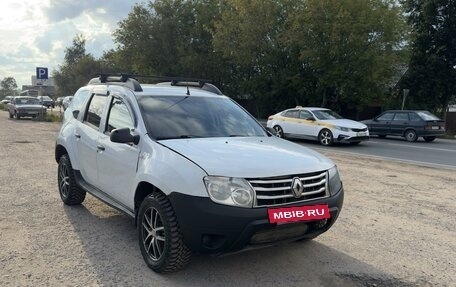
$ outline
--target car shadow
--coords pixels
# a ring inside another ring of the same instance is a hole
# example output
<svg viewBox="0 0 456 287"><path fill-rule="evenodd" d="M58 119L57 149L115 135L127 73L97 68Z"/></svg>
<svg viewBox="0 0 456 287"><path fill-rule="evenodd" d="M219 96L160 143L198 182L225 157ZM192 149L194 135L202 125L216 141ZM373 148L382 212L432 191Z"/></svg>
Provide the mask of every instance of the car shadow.
<svg viewBox="0 0 456 287"><path fill-rule="evenodd" d="M64 206L64 211L75 232L79 237L80 243L85 253L84 257L88 259L91 265L90 269L98 278L98 283L105 286L267 286L417 286L414 284L403 281L372 266L338 251L321 243L316 238L312 241L295 242L280 246L271 247L218 257L203 255L193 255L192 260L188 266L179 272L164 275L155 273L147 267L142 258L139 248L133 219L114 210L109 207L94 202L94 198L88 197L84 205L76 206Z"/></svg>

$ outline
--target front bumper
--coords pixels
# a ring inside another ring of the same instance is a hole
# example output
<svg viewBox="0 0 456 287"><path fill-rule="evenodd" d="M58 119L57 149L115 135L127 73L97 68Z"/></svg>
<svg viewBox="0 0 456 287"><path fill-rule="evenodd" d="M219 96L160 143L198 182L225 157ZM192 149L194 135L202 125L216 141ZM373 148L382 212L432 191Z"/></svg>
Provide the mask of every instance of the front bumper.
<svg viewBox="0 0 456 287"><path fill-rule="evenodd" d="M302 206L307 205L328 204L331 218L326 221L312 221L283 224L269 223L267 208L241 208L223 205L214 203L208 198L190 196L178 193L169 194L169 198L176 214L185 243L195 252L201 253L218 254L238 251L247 248L257 248L284 242L307 238L312 238L327 231L337 219L343 204L344 193L343 186L336 195L326 198L286 205L280 207Z"/></svg>
<svg viewBox="0 0 456 287"><path fill-rule="evenodd" d="M25 111L18 111L16 112L18 116L23 117L32 117L44 114L47 113L43 110L27 110Z"/></svg>

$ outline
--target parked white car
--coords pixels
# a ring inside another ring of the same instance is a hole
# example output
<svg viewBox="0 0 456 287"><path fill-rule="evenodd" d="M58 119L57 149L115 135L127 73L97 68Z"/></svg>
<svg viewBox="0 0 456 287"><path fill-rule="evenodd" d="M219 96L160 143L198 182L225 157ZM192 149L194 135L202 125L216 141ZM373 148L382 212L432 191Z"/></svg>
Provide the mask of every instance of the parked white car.
<svg viewBox="0 0 456 287"><path fill-rule="evenodd" d="M310 107L298 107L292 109L288 109L269 117L267 123L267 128L278 137L298 138L314 140L318 140L321 145L329 146L336 142L345 143L356 144L369 139L369 132L368 127L364 124L353 120L345 119L330 109Z"/></svg>
<svg viewBox="0 0 456 287"><path fill-rule="evenodd" d="M171 272L181 268L189 261L191 252L219 254L266 246L286 242L313 238L329 230L336 220L342 208L344 192L337 168L331 160L316 152L297 144L272 136L249 114L231 99L223 95L215 86L199 81L173 81L153 85L141 84L127 75L119 77L105 76L91 80L87 86L78 90L67 112L56 142L55 158L58 163L58 188L62 201L68 205L82 204L88 192L136 220L139 246L146 264L156 272Z"/></svg>

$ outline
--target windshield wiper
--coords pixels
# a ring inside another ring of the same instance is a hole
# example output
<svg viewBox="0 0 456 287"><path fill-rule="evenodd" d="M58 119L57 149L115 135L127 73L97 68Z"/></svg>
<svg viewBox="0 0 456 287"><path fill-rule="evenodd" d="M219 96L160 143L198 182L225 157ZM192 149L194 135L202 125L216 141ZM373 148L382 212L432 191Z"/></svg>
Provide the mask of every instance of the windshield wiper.
<svg viewBox="0 0 456 287"><path fill-rule="evenodd" d="M200 136L184 135L179 135L181 136L165 137L159 137L155 139L158 140L162 140L175 139L179 139L196 138L200 138Z"/></svg>

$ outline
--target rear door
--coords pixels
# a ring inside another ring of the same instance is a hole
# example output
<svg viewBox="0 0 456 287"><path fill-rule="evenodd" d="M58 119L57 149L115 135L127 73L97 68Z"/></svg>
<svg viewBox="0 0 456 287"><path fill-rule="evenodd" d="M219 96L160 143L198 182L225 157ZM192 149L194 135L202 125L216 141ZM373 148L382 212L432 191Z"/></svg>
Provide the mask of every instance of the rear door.
<svg viewBox="0 0 456 287"><path fill-rule="evenodd" d="M111 142L110 137L112 130L120 128L129 128L131 132L135 132L136 122L136 117L130 105L126 99L120 95L115 95L110 97L106 123L103 129L103 133L99 136L97 158L98 176L100 184L100 189L111 196L114 200L133 211L133 201L136 179L136 173L140 150L138 146L133 144L124 144Z"/></svg>
<svg viewBox="0 0 456 287"><path fill-rule="evenodd" d="M391 135L395 135L402 136L406 129L406 128L410 126L408 112L396 112L390 125L390 133Z"/></svg>
<svg viewBox="0 0 456 287"><path fill-rule="evenodd" d="M285 112L283 116L282 121L280 124L282 128L284 133L289 134L297 134L299 130L298 125L299 110L293 109Z"/></svg>
<svg viewBox="0 0 456 287"><path fill-rule="evenodd" d="M77 122L77 126L75 130L76 143L79 154L80 171L85 181L94 186L99 188L96 157L97 153L97 145L100 134L100 127L102 123L101 119L103 118L108 98L106 93L95 93L91 98L86 111L82 122Z"/></svg>

